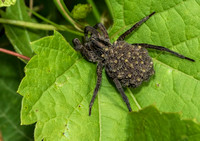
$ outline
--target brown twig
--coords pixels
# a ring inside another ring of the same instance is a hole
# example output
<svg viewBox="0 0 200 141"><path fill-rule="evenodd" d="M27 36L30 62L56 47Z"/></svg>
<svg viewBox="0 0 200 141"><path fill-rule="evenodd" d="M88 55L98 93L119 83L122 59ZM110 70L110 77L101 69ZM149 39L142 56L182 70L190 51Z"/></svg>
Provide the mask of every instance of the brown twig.
<svg viewBox="0 0 200 141"><path fill-rule="evenodd" d="M32 11L33 9L33 0L30 0L29 5L29 7ZM29 16L33 15L32 14L32 12L29 12Z"/></svg>
<svg viewBox="0 0 200 141"><path fill-rule="evenodd" d="M12 51L1 48L0 47L0 52L1 52L12 55L13 56L19 57L19 58L27 60L30 60L30 58L26 56L22 55Z"/></svg>
<svg viewBox="0 0 200 141"><path fill-rule="evenodd" d="M3 141L3 139L1 131L0 132L0 141Z"/></svg>

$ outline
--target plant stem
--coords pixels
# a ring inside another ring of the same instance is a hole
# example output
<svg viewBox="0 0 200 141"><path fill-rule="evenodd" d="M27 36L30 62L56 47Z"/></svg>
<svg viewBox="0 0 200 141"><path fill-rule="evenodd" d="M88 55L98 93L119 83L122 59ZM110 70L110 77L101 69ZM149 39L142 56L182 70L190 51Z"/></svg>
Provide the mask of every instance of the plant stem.
<svg viewBox="0 0 200 141"><path fill-rule="evenodd" d="M51 25L45 24L41 24L29 22L22 21L16 20L12 20L8 19L0 18L0 23L9 24L19 26L30 28L36 29L47 30L53 30L57 29L57 28Z"/></svg>
<svg viewBox="0 0 200 141"><path fill-rule="evenodd" d="M58 29L63 29L60 27L61 26L53 22L46 18L34 11L29 8L27 8L31 13L40 19L54 26Z"/></svg>
<svg viewBox="0 0 200 141"><path fill-rule="evenodd" d="M16 20L12 20L8 19L0 18L0 23L7 24L9 24L19 26L33 29L48 30L56 30L67 31L74 34L81 36L83 36L83 33L82 33L75 31L69 27L63 25L59 25L59 28L56 27L52 25L47 24L43 24L28 22Z"/></svg>
<svg viewBox="0 0 200 141"><path fill-rule="evenodd" d="M65 19L69 21L77 30L83 32L83 30L82 30L84 27L71 18L69 11L65 5L66 4L62 1L64 0L54 0L54 2L56 5L58 9Z"/></svg>
<svg viewBox="0 0 200 141"><path fill-rule="evenodd" d="M33 7L33 0L30 0L29 3L29 7L32 11ZM31 14L33 13L29 12L29 16L33 15Z"/></svg>
<svg viewBox="0 0 200 141"><path fill-rule="evenodd" d="M99 21L100 23L100 14L94 2L92 1L94 0L87 0L88 3L92 6L92 10L95 17L98 23Z"/></svg>
<svg viewBox="0 0 200 141"><path fill-rule="evenodd" d="M0 141L3 141L3 139L1 131L0 132Z"/></svg>
<svg viewBox="0 0 200 141"><path fill-rule="evenodd" d="M109 0L105 0L105 4L106 3L110 13L113 19L114 16L112 12L112 7Z"/></svg>
<svg viewBox="0 0 200 141"><path fill-rule="evenodd" d="M12 55L13 56L15 56L25 60L30 60L30 58L26 56L22 55L12 51L1 48L0 47L0 52L1 52Z"/></svg>

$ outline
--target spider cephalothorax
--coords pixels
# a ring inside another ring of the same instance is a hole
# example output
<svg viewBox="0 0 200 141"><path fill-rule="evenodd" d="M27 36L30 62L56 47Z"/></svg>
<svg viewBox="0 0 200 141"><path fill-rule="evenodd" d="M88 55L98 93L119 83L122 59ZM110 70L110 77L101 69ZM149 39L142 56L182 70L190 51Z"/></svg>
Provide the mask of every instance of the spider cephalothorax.
<svg viewBox="0 0 200 141"><path fill-rule="evenodd" d="M129 101L127 97L124 92L123 87L136 87L140 86L142 82L148 80L150 76L154 74L153 63L151 58L148 54L146 48L150 48L159 50L169 52L183 59L186 59L190 61L194 61L194 60L177 53L161 46L157 46L143 43L139 44L129 44L124 41L125 37L138 27L144 22L152 16L155 12L144 18L133 26L119 37L112 45L109 40L108 34L105 28L101 23L97 24L93 27L89 26L85 27L84 34L85 32L85 42L83 46L80 41L76 37L73 41L76 50L79 50L86 59L92 62L97 62L97 83L93 95L92 99L89 106L89 115L91 115L91 109L98 91L100 87L103 67L105 67L107 75L111 78L116 86L127 106L130 112L132 110ZM96 30L99 28L100 32Z"/></svg>

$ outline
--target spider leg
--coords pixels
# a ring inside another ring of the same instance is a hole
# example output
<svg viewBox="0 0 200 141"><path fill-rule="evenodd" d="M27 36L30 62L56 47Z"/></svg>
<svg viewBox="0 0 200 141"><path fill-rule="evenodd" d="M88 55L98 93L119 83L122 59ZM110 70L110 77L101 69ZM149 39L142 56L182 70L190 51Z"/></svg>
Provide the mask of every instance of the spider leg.
<svg viewBox="0 0 200 141"><path fill-rule="evenodd" d="M180 58L189 60L190 61L194 62L196 61L192 59L182 55L167 48L161 46L157 46L148 44L140 43L142 44L131 44L134 45L141 46L146 48L157 49L155 50L165 51L170 53Z"/></svg>
<svg viewBox="0 0 200 141"><path fill-rule="evenodd" d="M73 45L74 43L74 49L78 51L79 51L83 48L84 48L79 39L77 38L76 38L72 40Z"/></svg>
<svg viewBox="0 0 200 141"><path fill-rule="evenodd" d="M109 39L96 38L96 40L97 40L105 45L111 47L109 46L113 46L112 45L109 40Z"/></svg>
<svg viewBox="0 0 200 141"><path fill-rule="evenodd" d="M101 51L102 51L107 48L107 46L101 42L96 40L97 39L91 38L91 42L93 43L95 48ZM109 46L109 45L108 44L108 46Z"/></svg>
<svg viewBox="0 0 200 141"><path fill-rule="evenodd" d="M151 16L155 14L155 12L152 13L141 20L134 25L124 33L117 39L117 41L121 41L125 39L126 36L130 34L130 33L138 27L143 23L148 20Z"/></svg>
<svg viewBox="0 0 200 141"><path fill-rule="evenodd" d="M107 31L105 27L102 23L97 23L94 27L95 29L99 28L103 34L104 38L108 40L109 40L109 37Z"/></svg>
<svg viewBox="0 0 200 141"><path fill-rule="evenodd" d="M96 29L98 29L99 28L102 33L102 36L100 36L97 38L95 39L102 43L108 46L111 46L110 40L106 29L104 25L102 23L98 23L93 27Z"/></svg>
<svg viewBox="0 0 200 141"><path fill-rule="evenodd" d="M81 52L83 56L85 56L87 59L88 60L92 62L96 62L97 61L96 54L95 56L94 52L90 51L84 46L83 46L78 38L73 39L72 41L74 45L74 49Z"/></svg>
<svg viewBox="0 0 200 141"><path fill-rule="evenodd" d="M130 113L132 110L128 99L127 96L126 96L121 84L120 83L118 79L114 79L113 82L115 83L116 87L120 93L129 110Z"/></svg>
<svg viewBox="0 0 200 141"><path fill-rule="evenodd" d="M98 91L99 90L102 79L102 74L103 66L102 62L99 62L97 65L97 81L95 89L93 93L93 96L90 103L89 108L89 117L91 114L91 110L95 99L97 95Z"/></svg>
<svg viewBox="0 0 200 141"><path fill-rule="evenodd" d="M87 42L89 41L88 34L90 31L91 35L94 35L98 37L99 38L100 37L100 33L94 28L90 26L86 26L84 30L84 33L86 42Z"/></svg>

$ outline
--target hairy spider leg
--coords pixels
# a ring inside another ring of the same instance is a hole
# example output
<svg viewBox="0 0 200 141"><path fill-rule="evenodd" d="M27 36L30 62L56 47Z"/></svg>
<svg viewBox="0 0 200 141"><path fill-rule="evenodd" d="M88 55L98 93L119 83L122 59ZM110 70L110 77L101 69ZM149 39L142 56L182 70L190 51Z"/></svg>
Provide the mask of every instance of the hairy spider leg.
<svg viewBox="0 0 200 141"><path fill-rule="evenodd" d="M74 45L74 49L81 52L88 60L92 62L96 62L97 58L96 59L94 53L90 51L84 46L83 46L78 38L76 38L72 40L72 41Z"/></svg>
<svg viewBox="0 0 200 141"><path fill-rule="evenodd" d="M95 29L99 28L101 32L102 32L105 39L109 40L109 37L107 31L105 27L102 23L97 23L94 27Z"/></svg>
<svg viewBox="0 0 200 141"><path fill-rule="evenodd" d="M132 110L128 99L127 96L126 96L122 86L118 79L115 78L113 81L115 83L116 87L120 93L129 110L130 113Z"/></svg>
<svg viewBox="0 0 200 141"><path fill-rule="evenodd" d="M72 40L72 42L74 45L74 49L78 51L80 51L83 47L83 46L78 38L76 38Z"/></svg>
<svg viewBox="0 0 200 141"><path fill-rule="evenodd" d="M98 39L100 37L100 33L94 28L90 26L86 26L84 29L84 33L86 42L87 42L89 41L88 34L90 31L91 35L95 35Z"/></svg>
<svg viewBox="0 0 200 141"><path fill-rule="evenodd" d="M109 46L113 45L110 43L110 41L107 31L105 27L102 23L98 23L93 27L94 28L90 27L91 29L88 28L86 32L90 32L89 31L92 33L93 32L93 35L97 35L96 36L92 36L92 38L95 38L95 39L104 44L108 46ZM86 40L89 41L91 38L90 36L90 39L89 39L87 35L88 35L88 33L84 34L86 35ZM101 33L100 34L97 30L99 28ZM95 32L90 30L94 30L95 28L96 32L94 33Z"/></svg>
<svg viewBox="0 0 200 141"><path fill-rule="evenodd" d="M130 34L130 33L138 27L143 23L148 20L151 16L155 14L155 12L152 13L141 20L134 25L124 33L117 39L117 41L121 41L125 39L126 36Z"/></svg>
<svg viewBox="0 0 200 141"><path fill-rule="evenodd" d="M95 89L93 93L93 96L90 103L89 108L89 117L91 114L91 110L95 99L99 90L101 84L102 78L102 74L103 66L102 62L98 62L97 67L97 81Z"/></svg>
<svg viewBox="0 0 200 141"><path fill-rule="evenodd" d="M106 48L108 47L105 45L101 42L100 42L93 38L91 38L92 43L93 43L95 48L100 51L102 51ZM102 53L104 53L103 51Z"/></svg>
<svg viewBox="0 0 200 141"><path fill-rule="evenodd" d="M157 46L148 44L140 43L142 44L131 44L133 45L140 46L146 48L157 49L155 50L165 51L170 53L180 58L189 60L190 61L194 62L196 61L192 59L180 54L169 49L161 46Z"/></svg>

